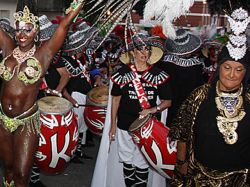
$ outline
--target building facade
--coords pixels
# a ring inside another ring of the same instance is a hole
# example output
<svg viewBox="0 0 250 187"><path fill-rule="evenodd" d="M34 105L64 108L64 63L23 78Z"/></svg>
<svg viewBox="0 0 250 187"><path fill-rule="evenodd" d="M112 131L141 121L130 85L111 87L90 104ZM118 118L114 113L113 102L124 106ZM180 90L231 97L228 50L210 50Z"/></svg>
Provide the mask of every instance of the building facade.
<svg viewBox="0 0 250 187"><path fill-rule="evenodd" d="M190 27L194 27L208 25L214 24L218 27L222 27L226 26L227 22L227 21L224 15L220 15L219 18L217 15L213 16L211 16L208 8L208 4L207 4L206 0L195 0L194 4L190 9L190 10L185 16L181 16L180 18L175 21L175 25L177 26Z"/></svg>
<svg viewBox="0 0 250 187"><path fill-rule="evenodd" d="M64 13L64 1L62 0L36 0L38 14L40 15L45 14L50 18L54 18L54 16L59 15L63 15ZM12 24L14 23L14 19L13 15L16 10L17 2L17 0L7 0L9 1L4 0L0 0L0 18L2 18L4 17L9 19Z"/></svg>

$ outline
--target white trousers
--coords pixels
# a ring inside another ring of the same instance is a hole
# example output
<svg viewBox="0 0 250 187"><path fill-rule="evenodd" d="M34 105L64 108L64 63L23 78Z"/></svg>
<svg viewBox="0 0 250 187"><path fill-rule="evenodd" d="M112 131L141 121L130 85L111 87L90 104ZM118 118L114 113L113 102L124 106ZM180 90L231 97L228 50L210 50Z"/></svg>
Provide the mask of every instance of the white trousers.
<svg viewBox="0 0 250 187"><path fill-rule="evenodd" d="M83 135L82 142L80 143L85 144L86 142L86 132L88 128L85 122L84 117L84 112L85 106L79 106L78 108L74 107L74 110L73 108L75 114L76 114L78 126L79 133L82 133ZM85 105L86 103L86 95L83 94L78 92L72 92L71 96L76 100L78 104L82 104Z"/></svg>
<svg viewBox="0 0 250 187"><path fill-rule="evenodd" d="M118 147L118 149L119 161L123 163L123 162L127 164L132 164L132 165L142 169L148 168L149 166L146 160L142 154L138 147L133 141L132 136L127 132L129 131L122 130L118 128L117 129Z"/></svg>

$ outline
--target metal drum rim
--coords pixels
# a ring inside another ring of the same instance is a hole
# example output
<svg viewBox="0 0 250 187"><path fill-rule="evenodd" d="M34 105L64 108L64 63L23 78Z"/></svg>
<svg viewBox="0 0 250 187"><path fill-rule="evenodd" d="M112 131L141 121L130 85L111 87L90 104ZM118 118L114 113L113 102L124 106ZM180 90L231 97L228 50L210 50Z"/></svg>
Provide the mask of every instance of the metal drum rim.
<svg viewBox="0 0 250 187"><path fill-rule="evenodd" d="M148 115L143 118L141 119L137 118L130 126L128 131L132 133L136 131L136 130L140 128L148 122L152 117L152 115ZM145 118L145 121L141 121L144 123L142 123L138 126L137 127L132 129L133 125L137 120L141 120L144 119Z"/></svg>
<svg viewBox="0 0 250 187"><path fill-rule="evenodd" d="M45 97L44 97L40 99L37 101L38 109L39 110L41 114L48 115L46 114L55 115L65 115L65 114L73 109L73 107L72 103L71 103L66 99L61 97L53 96L47 96ZM59 99L65 101L66 101L67 105L68 104L67 108L68 106L67 110L65 110L61 112L50 112L46 111L43 109L42 108L39 104L40 101L41 103L44 99L45 98L52 98L56 99L54 98Z"/></svg>

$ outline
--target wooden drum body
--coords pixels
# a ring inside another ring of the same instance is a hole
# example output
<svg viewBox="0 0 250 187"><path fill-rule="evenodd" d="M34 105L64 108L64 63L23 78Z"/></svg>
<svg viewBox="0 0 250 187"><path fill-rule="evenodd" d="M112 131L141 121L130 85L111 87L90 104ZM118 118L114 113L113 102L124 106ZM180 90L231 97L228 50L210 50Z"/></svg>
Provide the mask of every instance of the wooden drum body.
<svg viewBox="0 0 250 187"><path fill-rule="evenodd" d="M38 150L35 156L35 161L38 166L40 170L46 173L53 173L53 174L61 172L65 169L66 163L68 163L72 157L77 145L78 137L78 129L76 117L73 112L72 108L73 108L72 104L68 101L66 99L54 96L49 96L41 99L38 102L39 109L41 112L40 118L41 122L41 130Z"/></svg>
<svg viewBox="0 0 250 187"><path fill-rule="evenodd" d="M171 178L173 174L174 167L175 167L177 152L177 141L171 141L168 137L169 129L162 123L155 118L156 117L147 116L143 118L135 120L130 126L129 131L132 136L134 141L142 152L146 159L153 168L159 173L163 176L167 178Z"/></svg>
<svg viewBox="0 0 250 187"><path fill-rule="evenodd" d="M93 88L87 95L86 106L84 112L84 119L86 124L91 132L97 135L102 135L102 134L104 127L105 119L107 110L108 96L109 92L108 91L108 87L106 86L101 86L99 87Z"/></svg>

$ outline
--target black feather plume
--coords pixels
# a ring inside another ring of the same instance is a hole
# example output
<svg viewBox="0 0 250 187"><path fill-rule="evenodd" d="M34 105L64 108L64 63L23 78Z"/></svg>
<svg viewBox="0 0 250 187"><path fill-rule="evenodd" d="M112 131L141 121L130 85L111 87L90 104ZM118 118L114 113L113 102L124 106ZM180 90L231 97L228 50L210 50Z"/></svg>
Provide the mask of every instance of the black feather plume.
<svg viewBox="0 0 250 187"><path fill-rule="evenodd" d="M210 13L213 14L224 14L222 13L230 14L236 9L241 7L249 12L250 10L250 0L207 0L208 5Z"/></svg>
<svg viewBox="0 0 250 187"><path fill-rule="evenodd" d="M18 0L16 10L16 12L21 11L23 11L24 7L27 6L29 8L30 12L34 14L35 15L37 15L37 10L36 1L34 0Z"/></svg>

